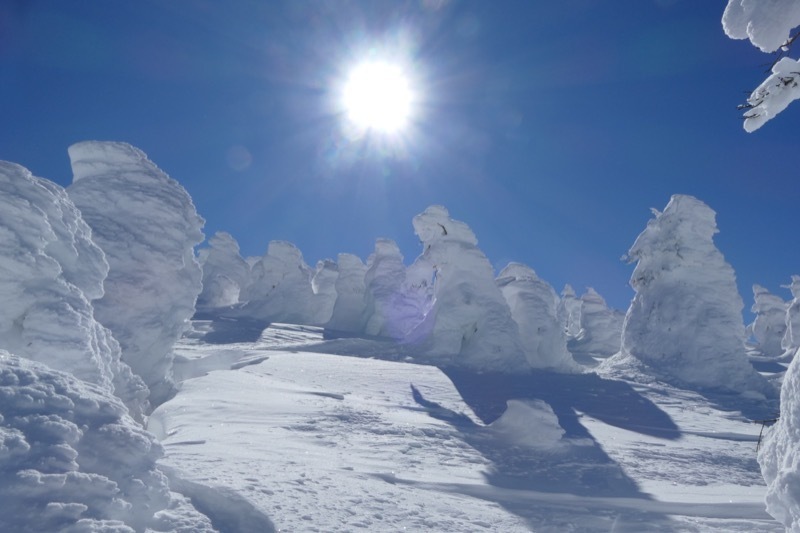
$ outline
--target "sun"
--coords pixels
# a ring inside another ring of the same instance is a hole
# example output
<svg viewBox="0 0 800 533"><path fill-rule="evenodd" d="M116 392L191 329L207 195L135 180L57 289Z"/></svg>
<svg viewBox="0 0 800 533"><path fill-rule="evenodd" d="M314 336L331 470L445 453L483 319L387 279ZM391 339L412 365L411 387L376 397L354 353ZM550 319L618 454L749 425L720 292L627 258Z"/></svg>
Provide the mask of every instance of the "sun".
<svg viewBox="0 0 800 533"><path fill-rule="evenodd" d="M411 112L413 96L408 77L399 65L378 61L360 63L351 71L344 86L343 97L343 105L348 119L361 129L370 130L388 134L400 133L408 124Z"/></svg>

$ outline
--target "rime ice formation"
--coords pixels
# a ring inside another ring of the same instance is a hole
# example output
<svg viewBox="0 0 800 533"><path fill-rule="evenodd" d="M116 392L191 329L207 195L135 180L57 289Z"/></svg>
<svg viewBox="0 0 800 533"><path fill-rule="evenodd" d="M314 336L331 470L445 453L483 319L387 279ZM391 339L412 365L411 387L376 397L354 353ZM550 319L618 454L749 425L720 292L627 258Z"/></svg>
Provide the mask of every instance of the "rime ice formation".
<svg viewBox="0 0 800 533"><path fill-rule="evenodd" d="M465 223L451 219L447 210L441 206L431 206L413 219L414 228L424 247L424 252L415 262L416 267L429 268L434 272L432 306L421 323L411 333L428 355L438 362L457 365L481 371L520 372L529 369L519 338L518 328L511 315L509 307L495 282L493 268L486 256L478 249L476 237Z"/></svg>
<svg viewBox="0 0 800 533"><path fill-rule="evenodd" d="M0 308L0 346L24 357L38 361L114 392L128 404L135 416L140 416L145 408L146 387L120 359L119 345L107 329L96 320L90 300L102 297L104 280L108 272L108 265L103 253L92 240L91 231L63 188L49 181L35 177L25 168L11 163L0 162L0 292L3 304Z"/></svg>
<svg viewBox="0 0 800 533"><path fill-rule="evenodd" d="M768 53L776 51L790 38L791 30L800 25L800 5L794 0L772 0L760 2L749 0L729 0L723 15L722 22L725 33L732 39L749 39L753 45Z"/></svg>
<svg viewBox="0 0 800 533"><path fill-rule="evenodd" d="M322 325L327 323L331 319L337 295L336 288L336 281L339 275L338 266L333 260L322 260L317 263L316 270L311 282L314 295L313 302L313 311L310 323L314 325Z"/></svg>
<svg viewBox="0 0 800 533"><path fill-rule="evenodd" d="M239 246L235 239L229 234L225 232L217 232L208 241L209 247L200 250L198 256L203 275L202 280L202 292L198 297L197 308L212 308L229 306L238 302L241 289L248 282L250 267L241 256Z"/></svg>
<svg viewBox="0 0 800 533"><path fill-rule="evenodd" d="M622 353L607 362L613 365L623 363L628 357L645 363L649 371L665 379L697 387L743 392L749 390L771 395L771 387L750 365L744 349L745 332L741 314L743 303L737 291L733 270L713 243L713 236L717 231L714 211L701 201L691 196L674 195L663 212L654 211L654 216L628 252L628 260L637 262L630 282L636 293L625 318L622 336Z"/></svg>
<svg viewBox="0 0 800 533"><path fill-rule="evenodd" d="M72 375L54 370L42 364L17 357L0 349L0 395L2 406L0 433L0 497L4 510L0 515L0 530L20 532L61 531L102 531L133 532L157 525L159 531L172 530L169 507L173 505L166 478L156 467L156 461L163 453L159 443L129 417L123 404L105 388L79 380ZM210 531L209 521L192 509L183 508L181 520L188 530Z"/></svg>
<svg viewBox="0 0 800 533"><path fill-rule="evenodd" d="M496 280L511 311L511 316L518 326L520 339L528 362L533 368L546 368L561 371L576 371L578 367L567 349L567 337L562 323L557 316L559 299L553 288L545 281L538 277L533 269L523 264L511 263L502 270Z"/></svg>
<svg viewBox="0 0 800 533"><path fill-rule="evenodd" d="M557 417L550 406L542 400L528 399L526 400L507 400L507 410L496 420L489 425L489 430L503 440L515 446L535 449L541 451L554 451L560 448L565 431L560 425Z"/></svg>
<svg viewBox="0 0 800 533"><path fill-rule="evenodd" d="M250 283L240 296L240 300L246 303L241 312L247 316L271 322L287 322L301 324L310 324L313 319L313 303L314 295L311 283L313 273L309 266L304 262L302 254L296 246L286 241L271 241L268 246L267 253L252 266Z"/></svg>
<svg viewBox="0 0 800 533"><path fill-rule="evenodd" d="M338 276L335 282L336 299L334 305L331 318L326 327L332 330L348 332L362 332L365 327L365 295L366 291L365 278L367 267L360 258L352 254L343 253L338 255Z"/></svg>
<svg viewBox="0 0 800 533"><path fill-rule="evenodd" d="M577 298L576 294L571 285L567 284L562 291L558 307L558 317L564 328L568 340L576 337L580 332L581 326L580 322L581 304L581 300Z"/></svg>
<svg viewBox="0 0 800 533"><path fill-rule="evenodd" d="M370 335L385 336L400 340L405 338L422 320L432 297L432 288L430 284L432 271L423 266L417 265L407 270L403 262L403 257L396 243L388 239L377 239L374 251L367 260L367 270L365 274L365 316L366 320L365 333Z"/></svg>
<svg viewBox="0 0 800 533"><path fill-rule="evenodd" d="M74 180L67 192L92 230L93 239L105 253L110 269L104 285L106 294L94 302L95 316L102 324L110 329L122 348L122 358L150 388L150 400L155 406L173 394L172 367L172 346L188 326L188 321L194 313L196 299L201 290L201 271L194 255L194 247L203 240L202 223L185 188L165 174L139 150L125 143L105 142L83 142L69 147Z"/></svg>
<svg viewBox="0 0 800 533"><path fill-rule="evenodd" d="M793 29L800 25L800 4L794 0L773 0L760 2L752 0L729 0L722 19L723 28L728 36L734 39L749 39L753 45L768 53L775 52L789 41ZM744 127L747 132L753 132L781 112L793 101L800 98L800 61L787 57L783 57L773 65L771 75L747 98Z"/></svg>
<svg viewBox="0 0 800 533"><path fill-rule="evenodd" d="M786 330L782 342L782 348L789 356L800 348L800 276L793 275L791 284L789 287L791 291L793 298L788 305L785 318L785 324Z"/></svg>
<svg viewBox="0 0 800 533"><path fill-rule="evenodd" d="M800 531L800 355L796 354L784 376L781 393L780 417L774 426L767 431L759 449L758 458L762 474L767 485L766 503L768 512L792 532Z"/></svg>
<svg viewBox="0 0 800 533"><path fill-rule="evenodd" d="M755 315L754 322L748 326L748 330L756 341L761 354L768 357L778 357L783 354L781 343L787 328L786 327L787 304L779 297L770 293L766 288L757 284L753 286L754 302L751 310Z"/></svg>
<svg viewBox="0 0 800 533"><path fill-rule="evenodd" d="M619 311L610 309L603 298L590 286L580 299L581 305L580 319L581 329L579 333L569 344L569 348L572 353L598 357L608 357L620 351L622 330L625 314Z"/></svg>

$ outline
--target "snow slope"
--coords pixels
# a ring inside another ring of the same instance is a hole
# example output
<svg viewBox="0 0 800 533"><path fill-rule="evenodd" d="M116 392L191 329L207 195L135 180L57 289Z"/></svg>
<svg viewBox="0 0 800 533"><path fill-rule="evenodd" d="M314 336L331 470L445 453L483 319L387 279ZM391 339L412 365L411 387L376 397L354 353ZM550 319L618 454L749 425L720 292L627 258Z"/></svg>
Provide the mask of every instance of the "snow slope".
<svg viewBox="0 0 800 533"><path fill-rule="evenodd" d="M252 323L221 320L200 321L176 349L176 374L184 379L178 395L155 410L148 426L161 440L167 453L160 463L176 486L225 531L393 531L500 531L504 532L617 531L782 531L763 508L765 489L755 457L760 426L751 422L772 407L736 396L704 396L655 381L645 385L601 378L594 374L561 374L541 370L528 375L480 374L461 368L440 369L405 361L379 339L328 339L321 328L273 324L260 335ZM224 325L224 343L215 332Z"/></svg>

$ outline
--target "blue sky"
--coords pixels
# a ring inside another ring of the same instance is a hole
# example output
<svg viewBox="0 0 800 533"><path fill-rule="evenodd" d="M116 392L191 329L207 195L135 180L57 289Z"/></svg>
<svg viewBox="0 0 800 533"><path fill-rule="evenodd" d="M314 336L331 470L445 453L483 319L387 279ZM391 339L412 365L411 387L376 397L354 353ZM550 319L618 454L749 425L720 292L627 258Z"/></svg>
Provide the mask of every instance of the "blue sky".
<svg viewBox="0 0 800 533"><path fill-rule="evenodd" d="M430 204L443 204L476 232L482 249L498 269L513 260L528 264L559 291L565 283L595 287L614 307L625 309L633 293L627 282L633 267L619 261L651 216L649 207L664 208L672 193L693 194L719 212L717 244L736 271L746 308L752 303L751 284L759 283L788 298L780 286L800 271L797 231L800 184L795 165L800 137L800 105L793 107L752 135L744 133L736 106L762 81L769 56L724 35L720 22L725 3L682 0L617 0L612 5L600 0L526 1L199 1L21 1L0 3L0 156L66 186L71 178L66 148L79 140L119 140L134 144L187 189L207 222L206 234L222 229L236 236L245 255L261 255L272 238L297 243L309 263L347 251L366 258L378 236L397 239L409 263L421 250L410 219ZM336 92L351 65L370 54L400 57L411 67L421 99L415 121L400 143L344 136Z"/></svg>

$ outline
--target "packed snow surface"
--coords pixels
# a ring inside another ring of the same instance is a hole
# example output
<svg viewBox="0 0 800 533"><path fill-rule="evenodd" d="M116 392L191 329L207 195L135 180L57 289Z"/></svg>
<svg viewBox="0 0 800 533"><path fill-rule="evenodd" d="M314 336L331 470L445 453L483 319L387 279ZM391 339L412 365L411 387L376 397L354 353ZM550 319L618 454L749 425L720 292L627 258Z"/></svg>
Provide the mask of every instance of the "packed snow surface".
<svg viewBox="0 0 800 533"><path fill-rule="evenodd" d="M367 531L638 532L728 532L783 531L764 509L765 489L755 457L760 426L751 422L769 408L734 395L704 396L654 381L648 385L601 378L594 374L567 374L541 371L515 376L504 373L477 373L461 368L440 369L407 361L386 340L353 338L327 339L324 329L273 323L259 336L250 323L221 319L195 322L195 329L177 346L176 371L184 380L178 395L155 410L148 426L161 440L167 454L160 462L171 482L227 531L248 531L257 526L265 530L337 532ZM219 327L226 331L224 344L215 333Z"/></svg>

